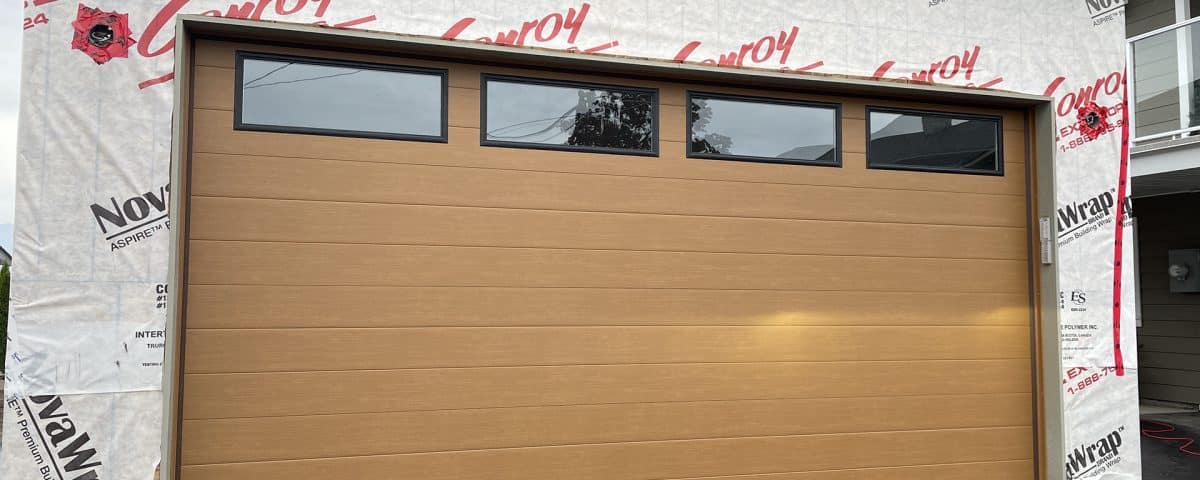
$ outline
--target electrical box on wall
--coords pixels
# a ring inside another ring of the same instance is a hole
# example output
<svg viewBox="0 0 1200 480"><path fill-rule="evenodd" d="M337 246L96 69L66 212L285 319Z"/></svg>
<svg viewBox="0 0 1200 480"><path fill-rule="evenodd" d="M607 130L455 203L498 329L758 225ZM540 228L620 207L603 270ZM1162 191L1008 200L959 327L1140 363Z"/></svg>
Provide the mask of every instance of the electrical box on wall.
<svg viewBox="0 0 1200 480"><path fill-rule="evenodd" d="M1168 269L1170 292L1175 293L1191 293L1200 292L1200 249L1171 249L1168 255Z"/></svg>

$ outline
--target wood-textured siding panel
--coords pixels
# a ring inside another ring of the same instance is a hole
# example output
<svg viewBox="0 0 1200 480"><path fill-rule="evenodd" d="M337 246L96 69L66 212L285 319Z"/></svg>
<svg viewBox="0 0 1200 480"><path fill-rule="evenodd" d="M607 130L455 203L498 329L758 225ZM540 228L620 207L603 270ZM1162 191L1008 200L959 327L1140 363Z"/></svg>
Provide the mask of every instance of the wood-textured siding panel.
<svg viewBox="0 0 1200 480"><path fill-rule="evenodd" d="M637 325L716 326L813 325L902 326L906 325L1029 326L1028 294L928 293L845 291L786 291L654 289L468 288L323 286L188 285L188 330L217 328L412 327L445 326L590 326Z"/></svg>
<svg viewBox="0 0 1200 480"><path fill-rule="evenodd" d="M514 209L204 197L192 197L191 239L377 244L438 245L641 250L965 258L1025 260L1027 253L1023 228L900 224L664 215L596 213Z"/></svg>
<svg viewBox="0 0 1200 480"><path fill-rule="evenodd" d="M1029 356L1029 330L1025 327L811 327L774 326L742 327L497 327L475 328L331 329L200 330L189 333L186 363L188 373L214 373L540 365L811 361L983 359L1021 359Z"/></svg>
<svg viewBox="0 0 1200 480"><path fill-rule="evenodd" d="M1185 368L1189 366L1178 365L1185 369L1160 368L1155 368L1142 366L1139 370L1140 380L1146 383L1184 387L1192 387L1196 385L1200 385L1200 371Z"/></svg>
<svg viewBox="0 0 1200 480"><path fill-rule="evenodd" d="M414 412L196 420L183 422L184 443L196 446L184 458L185 465L367 455L559 445L778 435L792 435L1017 426L1030 425L1030 394L927 396L792 400L766 400L531 407ZM337 439L329 442L312 442L313 438Z"/></svg>
<svg viewBox="0 0 1200 480"><path fill-rule="evenodd" d="M1200 352L1188 353L1172 353L1150 352L1139 350L1138 354L1139 358L1139 367L1144 368L1150 367L1169 368L1177 366L1200 366Z"/></svg>
<svg viewBox="0 0 1200 480"><path fill-rule="evenodd" d="M1154 322L1147 323L1137 331L1140 336L1169 337L1194 338L1200 338L1200 318L1188 320L1167 320L1163 318L1168 318L1161 309L1151 309L1154 313ZM1143 310L1143 317L1149 316Z"/></svg>
<svg viewBox="0 0 1200 480"><path fill-rule="evenodd" d="M1188 305L1161 305L1163 304L1152 305L1144 303L1140 305L1142 312L1143 318L1152 318L1158 321L1176 325L1171 328L1178 328L1180 323L1191 325L1195 325L1195 308ZM1193 328L1187 327L1183 330L1189 333L1181 336L1187 336L1200 337L1200 333Z"/></svg>
<svg viewBox="0 0 1200 480"><path fill-rule="evenodd" d="M798 185L788 185L520 171L290 158L217 155L195 155L192 167L192 186L194 195L357 202L668 214L989 226L1025 227L1023 201L1013 196Z"/></svg>
<svg viewBox="0 0 1200 480"><path fill-rule="evenodd" d="M863 153L844 153L843 168L818 167L693 159L684 158L682 145L663 141L661 156L654 160L620 155L486 147L478 146L478 129L450 127L452 142L459 148L450 148L434 143L270 133L232 130L232 112L196 109L194 113L195 151L208 153L334 159L394 163L464 166L510 170L585 173L666 178L685 178L715 180L732 180L773 184L839 185L877 188L1005 194L1023 196L1025 171L1022 152L1006 152L1005 176L957 175L866 169ZM852 175L845 173L852 168L858 170ZM674 150L668 145L679 145Z"/></svg>
<svg viewBox="0 0 1200 480"><path fill-rule="evenodd" d="M1169 250L1177 248L1194 248L1200 244L1200 226L1192 222L1180 221L1179 212L1193 211L1200 207L1200 194L1190 193L1137 199L1136 206L1138 232L1138 260L1142 326L1137 329L1139 372L1139 391L1142 398L1197 404L1200 400L1200 295L1192 293L1172 293L1169 288L1167 271Z"/></svg>
<svg viewBox="0 0 1200 480"><path fill-rule="evenodd" d="M447 286L662 288L910 291L919 292L972 292L1017 293L1028 289L1026 263L1014 260L987 260L712 253L465 247L275 243L192 240L189 245L191 262L187 275L190 284Z"/></svg>
<svg viewBox="0 0 1200 480"><path fill-rule="evenodd" d="M1146 382L1139 381L1139 394L1141 398L1155 399L1173 401L1184 403L1194 402L1194 399L1200 398L1200 387L1187 387Z"/></svg>
<svg viewBox="0 0 1200 480"><path fill-rule="evenodd" d="M621 480L682 478L704 476L877 467L897 465L974 462L1027 459L1031 448L1032 435L1029 427L770 437L603 444L359 457L184 467L184 480L364 478L418 478L430 480L444 480L468 478L517 478L597 480Z"/></svg>
<svg viewBox="0 0 1200 480"><path fill-rule="evenodd" d="M971 462L954 464L918 465L914 466L844 469L802 472L794 472L725 476L713 476L667 479L665 480L1008 480L1018 478L1030 478L1033 474L1033 460L1011 460L1005 461Z"/></svg>
<svg viewBox="0 0 1200 480"><path fill-rule="evenodd" d="M1140 349L1147 352L1178 353L1193 353L1200 352L1200 338L1177 337L1144 335L1138 338Z"/></svg>
<svg viewBox="0 0 1200 480"><path fill-rule="evenodd" d="M224 68L201 66L196 66L193 72L195 85L192 101L193 108L233 111L235 102L236 78L232 68Z"/></svg>
<svg viewBox="0 0 1200 480"><path fill-rule="evenodd" d="M448 409L612 403L791 398L1006 393L1025 393L1031 390L1028 359L897 362L803 362L515 367L378 370L273 373L185 374L184 417L190 419Z"/></svg>

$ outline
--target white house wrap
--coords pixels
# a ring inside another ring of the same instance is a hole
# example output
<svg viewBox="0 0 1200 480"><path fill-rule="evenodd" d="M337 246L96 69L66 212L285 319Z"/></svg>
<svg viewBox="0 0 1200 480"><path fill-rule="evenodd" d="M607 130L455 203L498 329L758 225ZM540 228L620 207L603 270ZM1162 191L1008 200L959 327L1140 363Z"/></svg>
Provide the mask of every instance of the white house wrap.
<svg viewBox="0 0 1200 480"><path fill-rule="evenodd" d="M0 479L151 479L159 459L162 365L167 292L169 167L171 146L173 34L176 14L199 14L304 23L479 41L681 61L893 79L1053 95L1058 116L1056 164L1060 287L1066 451L1102 444L1114 451L1099 464L1081 456L1066 461L1068 478L1140 479L1137 413L1137 372L1132 261L1129 228L1116 243L1127 191L1121 191L1124 63L1124 9L1122 0L885 0L754 0L750 1L542 0L525 2L402 0L84 0L26 0L23 51L14 263ZM1094 102L1106 112L1111 128L1090 141L1078 128L1078 110ZM77 28L109 21L115 41L99 51L76 39ZM1114 298L1114 277L1121 271L1120 295Z"/></svg>

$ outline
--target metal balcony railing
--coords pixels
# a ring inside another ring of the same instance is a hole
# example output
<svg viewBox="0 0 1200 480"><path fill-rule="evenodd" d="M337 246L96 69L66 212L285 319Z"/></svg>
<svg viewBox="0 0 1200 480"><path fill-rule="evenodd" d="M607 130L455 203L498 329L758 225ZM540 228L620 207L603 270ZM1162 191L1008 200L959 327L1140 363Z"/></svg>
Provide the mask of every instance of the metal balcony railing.
<svg viewBox="0 0 1200 480"><path fill-rule="evenodd" d="M1200 83L1200 16L1130 38L1127 45L1127 65L1131 66L1129 93L1133 99L1133 107L1130 115L1135 145L1191 136L1200 137Z"/></svg>

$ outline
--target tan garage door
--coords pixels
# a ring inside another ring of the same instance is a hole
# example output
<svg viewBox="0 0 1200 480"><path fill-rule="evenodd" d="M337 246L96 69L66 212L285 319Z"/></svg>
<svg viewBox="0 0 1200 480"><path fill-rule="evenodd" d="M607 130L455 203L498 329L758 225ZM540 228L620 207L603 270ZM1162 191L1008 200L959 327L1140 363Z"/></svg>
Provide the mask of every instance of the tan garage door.
<svg viewBox="0 0 1200 480"><path fill-rule="evenodd" d="M1024 113L650 81L205 40L195 50L186 221L186 268L180 464L184 480L381 478L631 480L636 479L1012 479L1033 477L1034 446ZM237 51L282 54L446 70L449 138L443 142L253 131L233 128ZM657 156L480 146L481 75L512 75L657 89ZM689 90L840 104L841 167L686 158ZM1000 115L1003 122L1003 175L972 175L866 168L868 110L879 106Z"/></svg>

